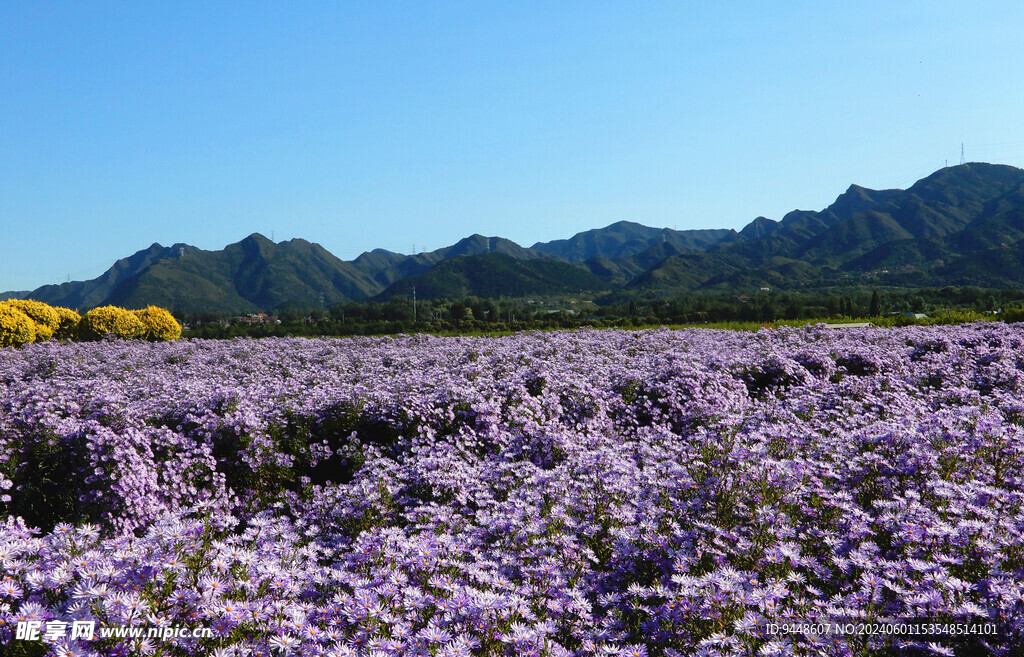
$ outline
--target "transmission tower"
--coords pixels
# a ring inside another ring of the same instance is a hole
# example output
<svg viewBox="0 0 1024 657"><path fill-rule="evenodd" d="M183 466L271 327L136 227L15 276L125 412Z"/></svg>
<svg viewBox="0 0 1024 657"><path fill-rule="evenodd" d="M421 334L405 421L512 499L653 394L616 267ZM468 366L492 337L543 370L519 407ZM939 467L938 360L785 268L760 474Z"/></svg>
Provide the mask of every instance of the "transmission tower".
<svg viewBox="0 0 1024 657"><path fill-rule="evenodd" d="M961 154L960 163L961 165L965 164L964 146L962 142L961 147Z"/></svg>

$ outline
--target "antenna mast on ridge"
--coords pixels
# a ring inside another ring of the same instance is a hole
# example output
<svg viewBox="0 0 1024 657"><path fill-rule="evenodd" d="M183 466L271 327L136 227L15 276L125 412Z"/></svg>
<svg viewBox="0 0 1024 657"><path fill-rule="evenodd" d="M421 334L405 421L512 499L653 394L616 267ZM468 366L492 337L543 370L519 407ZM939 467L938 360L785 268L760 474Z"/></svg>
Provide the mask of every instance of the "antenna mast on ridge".
<svg viewBox="0 0 1024 657"><path fill-rule="evenodd" d="M961 165L965 164L964 147L963 142L961 145L961 154L960 163Z"/></svg>

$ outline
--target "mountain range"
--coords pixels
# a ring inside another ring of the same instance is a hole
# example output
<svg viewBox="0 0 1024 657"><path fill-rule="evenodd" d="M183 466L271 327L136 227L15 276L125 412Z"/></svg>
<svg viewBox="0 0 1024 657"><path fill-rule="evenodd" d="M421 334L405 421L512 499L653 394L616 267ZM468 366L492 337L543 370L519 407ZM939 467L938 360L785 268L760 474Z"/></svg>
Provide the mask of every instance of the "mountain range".
<svg viewBox="0 0 1024 657"><path fill-rule="evenodd" d="M206 251L183 243L165 247L157 244L117 261L99 277L0 295L34 299L61 306L83 309L110 304L131 308L153 304L184 312L242 313L273 310L288 306L327 306L346 301L382 300L414 293L420 298L515 297L582 294L602 302L618 302L625 298L655 298L702 290L741 291L766 287L779 290L818 289L839 286L885 286L912 287L958 285L1005 288L1024 286L1024 170L1004 165L971 163L941 169L904 190L874 190L852 185L821 211L794 210L777 221L759 216L741 229L671 230L622 221L563 239L524 247L504 238L473 235L442 249L407 256L377 248L350 261L341 260L317 244L299 238L276 243L256 233L220 250Z"/></svg>

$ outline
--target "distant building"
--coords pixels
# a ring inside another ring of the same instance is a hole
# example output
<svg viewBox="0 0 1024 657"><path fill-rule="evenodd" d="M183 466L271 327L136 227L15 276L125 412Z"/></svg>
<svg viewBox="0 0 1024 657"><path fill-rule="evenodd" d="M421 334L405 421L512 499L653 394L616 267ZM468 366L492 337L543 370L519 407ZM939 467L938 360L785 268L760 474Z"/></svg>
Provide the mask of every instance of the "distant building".
<svg viewBox="0 0 1024 657"><path fill-rule="evenodd" d="M280 324L281 322L277 317L271 316L265 313L259 313L257 314L248 314L242 317L238 318L238 321L249 324Z"/></svg>

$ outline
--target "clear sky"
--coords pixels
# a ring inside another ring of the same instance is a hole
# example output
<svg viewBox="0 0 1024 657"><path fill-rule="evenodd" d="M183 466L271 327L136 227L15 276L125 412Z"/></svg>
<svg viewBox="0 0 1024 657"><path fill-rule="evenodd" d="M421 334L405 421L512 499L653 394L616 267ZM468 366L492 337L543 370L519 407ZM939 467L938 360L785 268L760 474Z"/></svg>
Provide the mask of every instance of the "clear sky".
<svg viewBox="0 0 1024 657"><path fill-rule="evenodd" d="M378 247L405 253L440 248L470 234L501 235L527 246L622 220L678 228L740 228L759 214L777 219L791 209L823 209L852 183L874 188L904 187L965 154L967 159L1024 166L1023 4L1020 0L639 2L563 1L299 2L60 2L9 0L0 2L0 291L96 277L115 261L155 242L217 249L257 231L277 241L298 237L319 243L344 260Z"/></svg>

